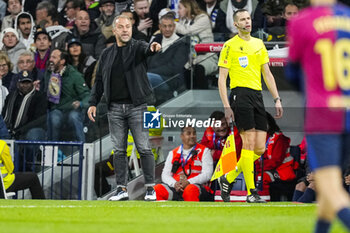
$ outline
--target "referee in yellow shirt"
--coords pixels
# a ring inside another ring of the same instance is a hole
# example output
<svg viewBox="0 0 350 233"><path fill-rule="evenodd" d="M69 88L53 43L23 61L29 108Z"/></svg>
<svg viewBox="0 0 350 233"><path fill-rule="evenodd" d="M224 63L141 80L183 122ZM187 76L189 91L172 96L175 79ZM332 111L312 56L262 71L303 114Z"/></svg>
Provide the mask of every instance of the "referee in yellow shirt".
<svg viewBox="0 0 350 233"><path fill-rule="evenodd" d="M267 123L264 105L262 95L261 72L268 88L275 102L276 113L275 118L281 118L283 114L283 110L275 81L268 64L269 60L266 48L261 40L250 36L252 22L249 12L244 9L239 9L234 14L234 25L238 30L238 34L225 43L220 55L219 64L219 88L220 96L224 106L226 119L235 121L242 139L242 146L241 157L237 165L238 169L230 172L224 176L220 177L219 182L221 190L221 197L226 202L230 202L230 192L232 189L233 183L238 175L243 171L248 193L247 202L254 203L262 203L266 202L258 195L254 182L254 162L265 150ZM230 79L230 85L231 93L229 101L227 93L226 80L229 73Z"/></svg>

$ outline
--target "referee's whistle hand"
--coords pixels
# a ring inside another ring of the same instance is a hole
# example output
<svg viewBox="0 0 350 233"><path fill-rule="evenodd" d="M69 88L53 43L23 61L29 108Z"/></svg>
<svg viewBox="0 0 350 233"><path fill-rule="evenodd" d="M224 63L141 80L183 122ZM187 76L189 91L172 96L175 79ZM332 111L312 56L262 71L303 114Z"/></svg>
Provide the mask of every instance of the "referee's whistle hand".
<svg viewBox="0 0 350 233"><path fill-rule="evenodd" d="M275 118L277 119L282 118L283 114L283 108L281 102L278 100L275 105L276 111L276 113Z"/></svg>
<svg viewBox="0 0 350 233"><path fill-rule="evenodd" d="M225 117L228 124L229 124L234 121L234 114L231 108L229 107L230 108L225 107Z"/></svg>

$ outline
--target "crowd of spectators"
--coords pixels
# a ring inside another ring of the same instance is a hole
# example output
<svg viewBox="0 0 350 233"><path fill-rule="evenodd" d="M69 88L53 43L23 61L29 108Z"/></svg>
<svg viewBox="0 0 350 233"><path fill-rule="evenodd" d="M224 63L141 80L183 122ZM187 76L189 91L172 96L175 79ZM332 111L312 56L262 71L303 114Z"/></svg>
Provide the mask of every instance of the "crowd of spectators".
<svg viewBox="0 0 350 233"><path fill-rule="evenodd" d="M0 125L7 127L8 131L0 129L1 138L8 138L32 140L65 140L61 134L67 128L73 131L68 138L85 142L84 126L88 97L95 80L96 66L103 49L115 43L112 25L115 16L122 14L130 18L133 24L133 38L148 41L158 41L162 46L162 51L148 60L148 77L158 99L168 98L178 87L208 89L208 77L217 72L217 53L196 54L191 48L194 44L228 40L237 32L233 24L233 12L238 9L247 9L252 15L254 35L266 41L286 41L285 28L286 22L309 4L308 0L187 0L172 1L156 0L151 1L145 0L41 0L34 1L24 0L0 0L0 20L1 24L0 43L0 109L2 113ZM218 159L216 150L221 150L224 142L218 137L224 129L212 129L207 132L209 146L215 163Z"/></svg>
<svg viewBox="0 0 350 233"><path fill-rule="evenodd" d="M148 76L159 103L172 97L176 90L190 88L207 89L209 77L217 72L217 53L203 53L197 54L190 48L198 43L207 43L226 40L235 33L230 17L235 9L248 8L251 12L259 10L260 5L254 10L252 0L217 1L213 0L182 0L175 4L170 4L166 1L158 0L153 1L143 0L126 1L104 0L44 0L40 1L0 0L0 17L1 23L0 44L1 110L3 119L9 113L5 106L6 96L13 98L13 92L18 91L20 76L19 72L26 71L34 89L45 97L39 105L40 111L30 105L29 97L19 91L21 99L15 98L19 107L23 98L23 108L31 116L42 113L41 117L35 117L36 124L46 132L44 138L54 140L68 139L58 131L69 128L72 132L68 135L69 139L86 141L83 129L85 123L86 101L95 80L96 66L103 49L115 43L112 25L113 19L120 14L126 15L133 21L133 38L142 40L160 42L163 48L159 54L148 59ZM19 129L32 120L26 116L20 125L17 119L17 111L4 121L10 132L10 138L35 139L19 132L28 132L28 127L24 130ZM270 0L261 6L263 14L264 22L268 22L268 16L273 13L264 10L272 4ZM281 11L273 14L283 14L286 3L279 1L283 6ZM287 3L301 7L307 4L291 3ZM263 23L262 30L266 29L269 24ZM30 82L28 78L21 82ZM23 111L18 112L23 116Z"/></svg>

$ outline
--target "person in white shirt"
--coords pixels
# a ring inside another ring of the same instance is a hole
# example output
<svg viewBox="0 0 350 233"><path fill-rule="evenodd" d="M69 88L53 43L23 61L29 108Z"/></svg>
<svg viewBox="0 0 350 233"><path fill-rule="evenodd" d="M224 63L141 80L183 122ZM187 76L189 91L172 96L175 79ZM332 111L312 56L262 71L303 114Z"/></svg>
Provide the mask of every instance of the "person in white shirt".
<svg viewBox="0 0 350 233"><path fill-rule="evenodd" d="M15 22L15 30L18 32L19 36L19 41L21 41L25 46L27 50L34 50L35 48L34 41L35 27L35 23L33 17L29 13L25 12L21 12L21 13L17 15Z"/></svg>

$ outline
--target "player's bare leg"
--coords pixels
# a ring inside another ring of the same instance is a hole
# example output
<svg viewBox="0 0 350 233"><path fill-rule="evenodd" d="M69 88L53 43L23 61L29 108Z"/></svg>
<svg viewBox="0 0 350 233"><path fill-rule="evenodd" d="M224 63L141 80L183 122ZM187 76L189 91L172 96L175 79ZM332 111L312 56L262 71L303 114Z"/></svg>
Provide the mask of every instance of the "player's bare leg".
<svg viewBox="0 0 350 233"><path fill-rule="evenodd" d="M342 219L342 216L339 216L339 212L343 210L345 211L349 211L350 199L348 195L344 189L342 183L342 176L341 169L336 166L331 166L318 169L315 172L315 180L317 196L317 201L319 205L318 210L318 220L330 223L338 216L345 225L350 222L350 219Z"/></svg>
<svg viewBox="0 0 350 233"><path fill-rule="evenodd" d="M350 207L350 199L348 195L344 189L342 183L342 176L340 168L335 166L329 167L321 168L315 171L315 176L316 188L318 196L316 197L321 200L318 213L319 217L329 220L333 220L335 216L338 211L345 207ZM321 203L326 206L321 207Z"/></svg>

